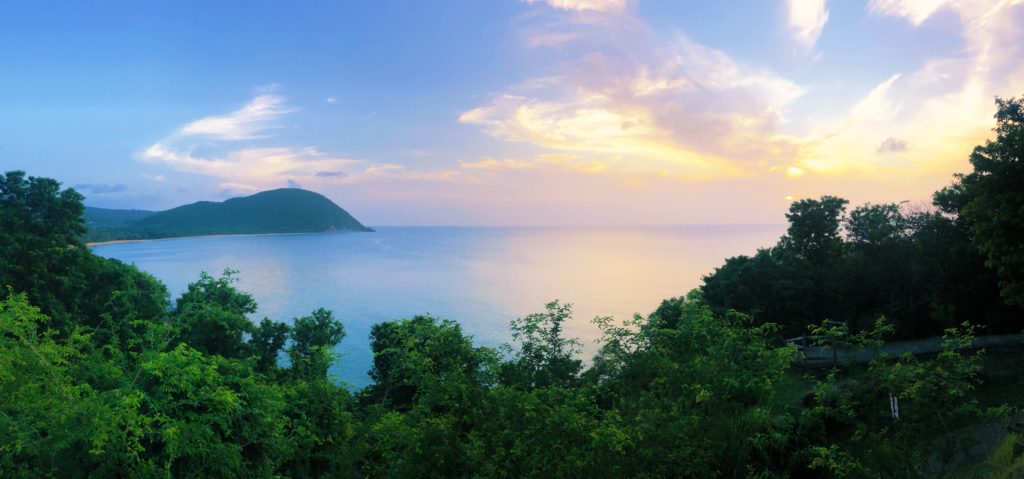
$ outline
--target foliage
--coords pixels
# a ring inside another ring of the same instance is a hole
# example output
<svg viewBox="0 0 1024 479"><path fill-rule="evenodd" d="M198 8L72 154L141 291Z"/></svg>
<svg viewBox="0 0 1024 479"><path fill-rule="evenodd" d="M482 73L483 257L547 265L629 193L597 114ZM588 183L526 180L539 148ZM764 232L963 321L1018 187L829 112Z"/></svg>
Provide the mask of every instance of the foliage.
<svg viewBox="0 0 1024 479"><path fill-rule="evenodd" d="M815 458L812 467L831 471L835 476L908 478L921 477L948 477L957 464L976 460L976 434L985 424L1006 416L1006 408L985 409L972 393L979 383L981 352L965 353L974 337L974 328L966 324L946 331L942 352L932 359L922 359L906 354L894 359L883 355L871 361L865 370L851 369L834 371L814 386L814 406L802 412L808 421L820 421L826 442L842 442L843 448L819 446L813 448ZM880 337L890 329L882 320L869 336Z"/></svg>
<svg viewBox="0 0 1024 479"><path fill-rule="evenodd" d="M1000 300L996 277L984 266L984 260L971 242L971 235L961 223L932 211L913 211L896 204L869 204L854 208L846 218L830 216L842 214L841 200L826 196L821 201L805 200L791 206L790 221L797 221L775 247L761 249L753 256L732 257L704 279L701 289L714 310L720 314L733 309L749 314L758 322L780 324L784 335L791 337L802 335L808 327L827 319L848 323L852 331L871 328L875 317L883 315L893 321L901 338L940 336L944 329L968 320L978 322L992 333L1009 332L1017 328L1015 319L1022 311ZM846 236L837 236L841 229Z"/></svg>
<svg viewBox="0 0 1024 479"><path fill-rule="evenodd" d="M546 305L546 312L533 314L513 320L510 326L513 339L520 343L520 347L511 361L502 364L500 375L502 385L529 389L555 386L562 387L569 387L573 385L582 369L582 362L575 357L581 350L580 342L574 338L568 339L562 337L563 324L572 318L572 306L554 301Z"/></svg>
<svg viewBox="0 0 1024 479"><path fill-rule="evenodd" d="M75 333L61 341L56 340L54 331L39 330L47 319L37 308L29 304L26 294L11 294L0 302L0 395L3 399L0 403L0 477L32 477L52 472L61 459L60 452L73 444L80 428L87 425L86 411L93 392L87 385L76 382L73 376L74 364L82 358L81 350L88 339Z"/></svg>
<svg viewBox="0 0 1024 479"><path fill-rule="evenodd" d="M1018 479L1024 476L1024 436L1020 433L1016 433L1008 436L997 448L988 459L985 463L988 467L986 478L991 479Z"/></svg>
<svg viewBox="0 0 1024 479"><path fill-rule="evenodd" d="M252 352L256 359L255 369L260 373L271 375L278 371L278 357L287 340L291 330L287 324L276 322L265 317L253 330L248 342Z"/></svg>
<svg viewBox="0 0 1024 479"><path fill-rule="evenodd" d="M241 358L250 355L250 347L245 341L245 335L253 332L254 327L246 315L256 313L256 303L251 295L239 292L231 285L237 281L237 271L226 269L220 278L215 278L202 271L199 281L189 284L187 289L177 301L175 308L171 313L171 321L178 330L178 341L189 345L202 353L232 358Z"/></svg>
<svg viewBox="0 0 1024 479"><path fill-rule="evenodd" d="M955 215L971 231L973 243L986 258L986 264L997 272L1002 297L1009 303L1024 307L1024 214L1024 190L1021 186L1024 182L1024 97L1020 98L996 99L996 138L976 147L969 158L973 169L971 173L958 175L953 185L936 193L935 200L945 212Z"/></svg>
<svg viewBox="0 0 1024 479"><path fill-rule="evenodd" d="M334 318L332 312L322 308L317 308L311 315L295 319L291 329L291 335L292 343L288 350L289 357L291 361L291 369L295 377L308 379L317 378L326 378L328 368L334 360L333 349L346 336L342 323Z"/></svg>
<svg viewBox="0 0 1024 479"><path fill-rule="evenodd" d="M362 394L363 403L377 404L389 410L407 411L418 405L429 408L446 409L463 403L463 399L473 396L480 388L494 384L497 355L493 349L473 346L471 338L464 335L458 323L429 316L415 316L414 318L376 324L371 330L371 347L374 354L373 369L368 373L374 381Z"/></svg>

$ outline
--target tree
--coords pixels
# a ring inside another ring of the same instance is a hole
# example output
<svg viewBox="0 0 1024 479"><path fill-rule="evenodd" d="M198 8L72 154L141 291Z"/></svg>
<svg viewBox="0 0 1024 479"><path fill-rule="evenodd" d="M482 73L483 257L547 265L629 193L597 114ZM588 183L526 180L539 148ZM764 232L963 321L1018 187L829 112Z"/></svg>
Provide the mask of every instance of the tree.
<svg viewBox="0 0 1024 479"><path fill-rule="evenodd" d="M542 313L535 313L512 321L510 327L513 339L519 342L519 349L511 360L502 364L500 374L502 384L529 389L553 386L570 387L575 383L582 369L582 362L575 357L581 350L580 342L574 338L567 339L562 337L563 324L572 318L572 306L554 301L545 305L547 310Z"/></svg>
<svg viewBox="0 0 1024 479"><path fill-rule="evenodd" d="M99 476L124 475L146 477L236 477L271 476L284 459L288 446L284 433L285 422L282 418L285 405L280 388L263 381L263 376L255 374L247 362L199 352L184 343L173 349L153 355L143 363L137 380L129 386L116 391L120 410L105 421L93 425L93 452L99 459L95 474Z"/></svg>
<svg viewBox="0 0 1024 479"><path fill-rule="evenodd" d="M83 196L72 189L61 190L59 182L48 178L26 177L24 172L12 171L0 176L0 295L5 295L7 286L11 286L15 292L26 292L31 302L39 307L44 315L53 321L52 326L64 329L85 302L82 298L90 280L84 273L82 266L90 256L81 238L85 231L81 216L84 210Z"/></svg>
<svg viewBox="0 0 1024 479"><path fill-rule="evenodd" d="M772 410L778 385L795 357L794 348L773 346L774 325L754 326L750 317L734 312L717 316L703 300L699 290L693 290L678 306L679 315L673 328L661 327L659 319L653 316L647 324L635 321L620 327L607 321L598 321L604 333L602 350L595 363L604 365L606 373L598 386L599 401L621 418L621 428L628 440L619 476L678 477L771 477L769 471L786 471L789 462L787 418Z"/></svg>
<svg viewBox="0 0 1024 479"><path fill-rule="evenodd" d="M245 335L252 332L255 327L246 315L255 313L257 305L251 295L239 291L232 286L237 280L237 271L226 269L220 278L215 278L202 271L199 281L189 284L187 289L177 301L175 309L171 313L172 322L178 329L178 340L205 354L218 355L229 358L237 358L248 357L251 353L249 346L245 341Z"/></svg>
<svg viewBox="0 0 1024 479"><path fill-rule="evenodd" d="M494 384L497 354L492 348L474 347L471 337L464 335L458 323L427 315L376 324L371 329L371 348L374 354L373 365L369 375L375 381L363 391L363 402L380 405L390 410L407 411L418 405L428 408L452 409L471 404L471 398L479 397L480 389Z"/></svg>
<svg viewBox="0 0 1024 479"><path fill-rule="evenodd" d="M287 341L290 331L288 324L273 321L265 317L252 332L249 342L250 348L256 358L256 370L263 374L271 374L277 371L277 362L279 353Z"/></svg>
<svg viewBox="0 0 1024 479"><path fill-rule="evenodd" d="M830 196L823 196L820 200L804 199L792 203L786 216L790 224L787 230L787 234L780 245L790 249L800 256L812 262L822 262L839 256L843 245L840 230L841 221L848 201L841 198Z"/></svg>
<svg viewBox="0 0 1024 479"><path fill-rule="evenodd" d="M288 351L291 362L291 371L294 376L307 379L314 378L326 378L328 368L334 360L333 349L345 337L345 331L342 323L334 318L332 312L323 308L319 308L310 315L294 319L291 337L292 343Z"/></svg>
<svg viewBox="0 0 1024 479"><path fill-rule="evenodd" d="M87 339L75 332L59 342L52 330L41 328L47 319L39 309L29 304L26 293L12 294L0 301L0 395L3 399L0 403L0 477L39 477L43 475L57 474L69 464L76 465L82 458L68 453L85 440L88 433L90 408L95 405L94 391L73 376L75 365L81 358Z"/></svg>
<svg viewBox="0 0 1024 479"><path fill-rule="evenodd" d="M996 99L996 138L976 147L969 158L974 170L970 173L957 175L954 184L936 193L934 202L947 213L958 215L971 231L973 244L985 255L987 265L996 271L1004 300L1009 304L1024 306L1024 213L1024 120L1024 97L1020 98Z"/></svg>
<svg viewBox="0 0 1024 479"><path fill-rule="evenodd" d="M984 408L972 392L980 382L981 352L966 353L973 339L974 327L965 324L946 331L942 352L932 359L920 359L907 354L894 359L881 355L869 363L866 369L854 367L834 371L823 379L815 380L812 403L803 413L805 420L818 422L817 430L824 434L811 448L814 458L812 468L828 471L838 477L882 477L893 478L948 477L956 464L969 464L977 450L977 432L987 423L1006 416L1006 407ZM877 341L889 326L879 320L875 331L868 335Z"/></svg>
<svg viewBox="0 0 1024 479"><path fill-rule="evenodd" d="M899 240L907 236L909 226L900 209L900 205L895 203L883 204L873 204L869 203L858 207L851 211L849 217L845 222L845 228L848 234L850 242L854 245L862 245L879 246Z"/></svg>

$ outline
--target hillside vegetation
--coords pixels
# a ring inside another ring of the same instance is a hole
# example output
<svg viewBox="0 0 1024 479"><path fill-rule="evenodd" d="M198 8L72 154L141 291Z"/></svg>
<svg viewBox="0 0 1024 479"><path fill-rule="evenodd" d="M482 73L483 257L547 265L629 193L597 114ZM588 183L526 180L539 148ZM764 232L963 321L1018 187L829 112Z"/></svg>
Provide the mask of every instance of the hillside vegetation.
<svg viewBox="0 0 1024 479"><path fill-rule="evenodd" d="M305 233L341 231L371 231L343 209L324 196L310 191L294 188L285 188L257 193L251 196L229 199L223 202L202 201L159 212L148 212L140 210L112 210L86 207L85 216L89 241L102 241L126 239L151 239L190 236L236 234Z"/></svg>
<svg viewBox="0 0 1024 479"><path fill-rule="evenodd" d="M594 318L602 334L600 351L588 365L580 359L580 342L563 334L573 308L556 300L509 325L514 343L504 348L477 346L456 321L422 315L373 324L369 339L373 356L370 386L354 392L327 375L346 332L340 317L319 307L303 317L253 320L258 307L252 296L235 288L235 270L214 277L204 272L173 302L164 283L132 266L94 255L84 243L83 196L52 179L29 177L19 170L0 175L0 365L0 477L218 477L737 478L1019 478L1024 470L1024 440L1007 423L1024 403L1020 349L983 352L969 347L978 328L1021 330L1020 314L1006 314L1024 303L1021 244L1024 203L1024 100L998 101L996 139L974 150L971 172L935 195L938 211L922 219L929 227L889 228L908 216L892 204L844 212L845 200L830 197L793 203L787 216L791 226L778 245L752 258L735 258L706 278L704 287L664 301L653 313L624 320ZM841 364L824 374L804 375L795 368L800 354L782 335L810 331L823 345L878 349L887 338L943 334L943 351L929 356L878 356L866 364ZM836 313L832 300L850 308L851 330L839 330L827 315Z"/></svg>

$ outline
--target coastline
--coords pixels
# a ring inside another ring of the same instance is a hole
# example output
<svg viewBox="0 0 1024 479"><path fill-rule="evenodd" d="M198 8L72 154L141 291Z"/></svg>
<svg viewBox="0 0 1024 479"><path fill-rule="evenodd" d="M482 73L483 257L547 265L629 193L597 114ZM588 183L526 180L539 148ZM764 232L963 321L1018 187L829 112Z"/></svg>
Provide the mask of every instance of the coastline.
<svg viewBox="0 0 1024 479"><path fill-rule="evenodd" d="M114 244L144 242L162 241L201 238L220 237L268 236L308 235L331 233L347 233L374 232L373 228L369 228L365 231L334 231L312 232L278 233L251 233L229 234L217 234L201 235L179 236L160 238L134 239L111 240L96 242L87 242L85 246L90 247Z"/></svg>

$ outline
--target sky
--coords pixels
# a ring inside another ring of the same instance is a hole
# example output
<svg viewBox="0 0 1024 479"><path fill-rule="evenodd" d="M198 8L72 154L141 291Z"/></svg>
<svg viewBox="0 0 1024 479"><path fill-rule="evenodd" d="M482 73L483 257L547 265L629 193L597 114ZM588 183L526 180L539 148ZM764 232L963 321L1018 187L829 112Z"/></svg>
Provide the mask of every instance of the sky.
<svg viewBox="0 0 1024 479"><path fill-rule="evenodd" d="M692 2L641 0L505 0L401 1L377 0L370 2L299 1L195 2L7 2L0 9L0 169L56 178L86 195L86 205L160 210L199 200L220 200L273 188L300 187L323 193L368 225L627 225L781 223L791 200L832 194L853 202L928 202L931 192L950 183L954 172L969 171L969 151L992 136L994 98L1024 95L1024 0L820 0Z"/></svg>

